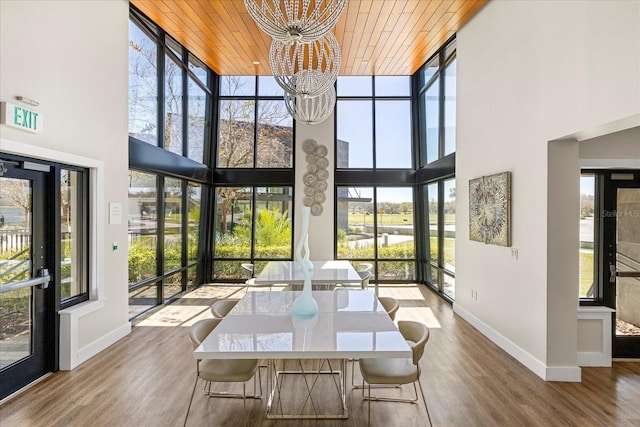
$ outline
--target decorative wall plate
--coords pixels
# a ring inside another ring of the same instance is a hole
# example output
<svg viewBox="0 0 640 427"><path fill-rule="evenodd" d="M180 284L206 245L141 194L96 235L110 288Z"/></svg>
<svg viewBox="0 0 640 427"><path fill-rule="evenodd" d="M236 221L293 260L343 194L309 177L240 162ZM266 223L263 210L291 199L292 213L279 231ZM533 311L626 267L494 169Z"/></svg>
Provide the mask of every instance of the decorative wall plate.
<svg viewBox="0 0 640 427"><path fill-rule="evenodd" d="M511 171L469 180L469 238L475 241L504 246L511 246L510 212L511 192Z"/></svg>

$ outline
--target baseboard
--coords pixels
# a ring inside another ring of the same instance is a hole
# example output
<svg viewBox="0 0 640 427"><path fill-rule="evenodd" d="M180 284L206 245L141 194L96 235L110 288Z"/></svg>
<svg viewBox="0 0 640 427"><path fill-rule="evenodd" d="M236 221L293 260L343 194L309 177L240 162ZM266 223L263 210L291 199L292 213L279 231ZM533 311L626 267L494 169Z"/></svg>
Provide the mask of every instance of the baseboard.
<svg viewBox="0 0 640 427"><path fill-rule="evenodd" d="M104 350L113 344L131 333L131 322L126 322L126 323L107 334L101 337L97 340L78 350L77 354L76 365L72 369Z"/></svg>
<svg viewBox="0 0 640 427"><path fill-rule="evenodd" d="M612 367L612 360L610 356L602 352L577 352L577 361L579 366L586 367Z"/></svg>
<svg viewBox="0 0 640 427"><path fill-rule="evenodd" d="M529 353L498 332L461 306L454 302L453 306L454 312L460 316L493 342L541 378L547 381L556 381L577 382L581 382L581 369L577 366L551 367L547 366Z"/></svg>

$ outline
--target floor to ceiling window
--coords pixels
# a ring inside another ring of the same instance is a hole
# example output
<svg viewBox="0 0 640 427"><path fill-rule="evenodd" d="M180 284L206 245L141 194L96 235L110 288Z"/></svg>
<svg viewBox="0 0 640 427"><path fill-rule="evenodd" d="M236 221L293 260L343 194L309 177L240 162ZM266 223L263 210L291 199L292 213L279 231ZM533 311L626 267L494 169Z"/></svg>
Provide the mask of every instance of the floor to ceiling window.
<svg viewBox="0 0 640 427"><path fill-rule="evenodd" d="M238 282L245 279L242 263L254 264L256 273L270 260L293 258L294 124L284 105L281 89L271 76L218 76L172 38L132 7L130 24L129 149L130 153L129 224L129 281L131 317L170 300L203 281ZM456 76L455 41L449 42L413 76L340 76L336 82L335 135L335 258L349 260L358 268L371 268L374 281L391 282L417 281L428 284L450 299L455 298L455 82Z"/></svg>
<svg viewBox="0 0 640 427"><path fill-rule="evenodd" d="M340 76L337 81L336 130L336 258L351 260L357 269L364 264L373 264L372 272L376 281L411 281L415 279L414 205L412 120L411 81L410 76Z"/></svg>
<svg viewBox="0 0 640 427"><path fill-rule="evenodd" d="M202 282L205 274L201 242L207 225L200 223L206 212L206 204L210 174L208 167L210 151L211 129L210 123L213 73L199 60L132 7L130 20L129 43L129 148L130 165L129 180L128 242L130 317L135 317L149 309L173 299L182 292Z"/></svg>
<svg viewBox="0 0 640 427"><path fill-rule="evenodd" d="M419 190L420 198L417 204L420 210L421 244L418 249L418 276L420 281L424 282L449 299L455 299L455 207L456 185L455 179L456 97L456 69L455 40L452 40L432 57L414 76L417 89L418 133L419 164L416 173L416 183Z"/></svg>
<svg viewBox="0 0 640 427"><path fill-rule="evenodd" d="M293 150L293 120L287 111L282 98L282 90L271 76L221 76L219 90L216 165L214 177L215 209L214 240L212 279L218 281L237 281L243 277L242 263L254 263L254 271L258 272L270 260L292 258Z"/></svg>

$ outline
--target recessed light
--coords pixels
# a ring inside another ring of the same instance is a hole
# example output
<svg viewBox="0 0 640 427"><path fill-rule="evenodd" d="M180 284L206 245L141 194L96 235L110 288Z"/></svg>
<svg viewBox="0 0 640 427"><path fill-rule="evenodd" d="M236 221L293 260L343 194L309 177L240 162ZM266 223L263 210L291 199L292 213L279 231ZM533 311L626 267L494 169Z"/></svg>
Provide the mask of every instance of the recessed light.
<svg viewBox="0 0 640 427"><path fill-rule="evenodd" d="M260 65L260 62L258 61L253 61L252 63L255 65Z"/></svg>
<svg viewBox="0 0 640 427"><path fill-rule="evenodd" d="M362 62L362 64L366 64L365 65L369 63L370 62L366 59L363 59Z"/></svg>

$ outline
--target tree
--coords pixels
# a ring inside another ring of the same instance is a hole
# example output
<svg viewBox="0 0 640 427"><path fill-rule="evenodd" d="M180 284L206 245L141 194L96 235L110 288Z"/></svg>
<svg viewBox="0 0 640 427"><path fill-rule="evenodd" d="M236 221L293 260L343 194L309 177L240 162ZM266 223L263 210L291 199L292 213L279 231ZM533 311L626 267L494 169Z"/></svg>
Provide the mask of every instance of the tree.
<svg viewBox="0 0 640 427"><path fill-rule="evenodd" d="M130 40L129 47L129 133L141 140L157 146L157 137L156 133L157 125L157 45L139 30L130 37L137 40Z"/></svg>
<svg viewBox="0 0 640 427"><path fill-rule="evenodd" d="M268 210L266 209L260 209L256 216L255 238L256 246L264 247L273 246L286 246L290 244L291 240L291 224L286 211L282 213L276 208ZM250 211L241 217L240 224L234 230L235 235L243 244L250 244L251 238L251 222L252 212Z"/></svg>
<svg viewBox="0 0 640 427"><path fill-rule="evenodd" d="M24 217L25 218L24 225L28 227L31 223L30 218L32 202L31 193L28 180L20 179L3 178L2 189L3 197L7 197L14 205L22 208Z"/></svg>
<svg viewBox="0 0 640 427"><path fill-rule="evenodd" d="M257 116L258 134L257 146L258 154L257 163L258 167L290 167L292 148L292 131L291 120L282 101L261 100L256 113L256 104L254 100L246 100L230 99L220 101L220 114L218 144L218 167L225 168L252 168L254 161L254 136ZM221 234L226 234L228 230L227 219L230 208L238 195L238 188L232 187L217 187L219 208L221 215ZM234 96L245 92L242 87L246 84L240 76L222 76L221 83L224 87L222 92Z"/></svg>

